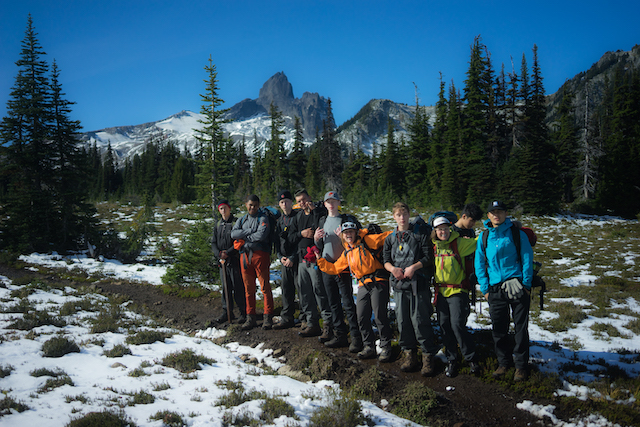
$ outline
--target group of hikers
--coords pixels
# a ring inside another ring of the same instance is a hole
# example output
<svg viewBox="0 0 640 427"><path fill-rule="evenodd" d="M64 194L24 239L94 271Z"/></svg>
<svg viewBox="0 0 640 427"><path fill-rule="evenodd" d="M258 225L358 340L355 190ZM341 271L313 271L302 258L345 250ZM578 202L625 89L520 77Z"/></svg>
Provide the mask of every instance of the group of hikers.
<svg viewBox="0 0 640 427"><path fill-rule="evenodd" d="M465 205L459 218L455 215L437 214L428 223L410 220L410 208L403 202L393 204L392 214L396 224L395 230L383 232L377 224L369 224L365 229L354 216L340 211L341 199L336 191L327 192L322 203L315 203L304 188L293 195L290 191L281 191L277 197L281 214L277 218L261 207L259 197L251 194L246 201L247 214L238 219L233 216L228 200L221 200L217 207L222 218L216 223L212 238L212 248L224 278L223 313L215 320L220 323L236 321L244 331L257 327L256 306L256 278L260 284L264 302L262 329L284 329L295 327L295 297L298 293L300 337L316 337L327 347L338 348L346 347L360 359L378 358L380 362L392 362L392 326L387 311L392 290L402 356L401 371L409 372L420 370L423 376L436 374L435 359L440 349L430 320L435 306L447 362L444 374L450 377L456 376L460 365L458 350L472 375L480 371L474 340L466 325L470 311L471 293L475 294L476 281L489 306L495 350L499 367L491 374L496 378L502 378L515 366L514 382L527 379L529 354L528 318L533 271L533 253L531 243L519 223L510 219L504 202L494 201L488 206L483 237L477 237L473 226L483 217L483 210L474 203ZM275 322L269 267L272 245L281 264L281 289L282 309ZM515 330L515 341L508 336L512 316ZM378 332L380 353L377 349L372 317ZM354 302L353 281L357 281L357 296ZM233 313L234 301L239 311L237 319Z"/></svg>

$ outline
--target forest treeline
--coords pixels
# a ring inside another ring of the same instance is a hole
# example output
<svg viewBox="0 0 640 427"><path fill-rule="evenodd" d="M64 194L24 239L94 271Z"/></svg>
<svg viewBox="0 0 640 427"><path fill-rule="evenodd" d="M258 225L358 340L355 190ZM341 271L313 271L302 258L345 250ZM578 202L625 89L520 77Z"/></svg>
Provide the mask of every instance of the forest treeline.
<svg viewBox="0 0 640 427"><path fill-rule="evenodd" d="M215 64L209 57L201 110L203 128L196 131L197 149L191 153L161 133L151 135L143 151L118 163L110 145L103 154L95 145L88 147L79 141L80 123L72 119L72 102L65 99L56 62L47 65L30 16L17 65L18 72L0 129L0 230L3 248L26 248L32 250L57 250L72 248L87 239L100 240L92 203L104 200L129 200L149 206L159 202L189 203L204 207L205 216L216 215L214 205L224 197L239 206L245 196L254 192L270 204L279 190L305 188L316 199L329 189L341 191L346 203L387 208L395 201L404 200L414 207L458 209L470 200L481 205L497 197L529 214L549 214L565 208L582 211L611 213L632 217L640 213L640 76L637 69L616 68L612 78L606 80L603 104L591 107L578 128L574 112L574 94L566 92L548 124L542 72L535 44L529 61L523 54L519 70L494 69L489 50L478 36L471 45L468 71L462 87L441 80L433 118L416 99L415 114L405 135L397 136L393 121L389 119L387 140L367 156L360 147L338 143L330 99L323 124L311 146L304 145L301 121L296 117L293 149L285 151L284 118L276 105L270 105L271 133L267 141L259 145L257 131L236 143L223 132L224 117ZM264 146L264 151L247 152L248 140L256 147Z"/></svg>

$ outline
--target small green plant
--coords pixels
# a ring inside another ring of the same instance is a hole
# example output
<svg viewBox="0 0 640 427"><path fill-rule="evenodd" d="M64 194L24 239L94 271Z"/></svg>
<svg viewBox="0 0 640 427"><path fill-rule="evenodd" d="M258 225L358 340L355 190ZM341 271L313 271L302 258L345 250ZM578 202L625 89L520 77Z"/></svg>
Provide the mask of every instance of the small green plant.
<svg viewBox="0 0 640 427"><path fill-rule="evenodd" d="M147 376L151 374L146 373L142 367L137 367L129 372L128 375L128 376L133 377L138 377Z"/></svg>
<svg viewBox="0 0 640 427"><path fill-rule="evenodd" d="M17 401L13 398L8 395L4 395L6 396L0 401L0 416L6 413L11 409L15 410L20 413L30 409L26 404Z"/></svg>
<svg viewBox="0 0 640 427"><path fill-rule="evenodd" d="M65 396L65 402L67 403L71 403L75 401L80 402L86 405L90 403L91 399L87 397L87 396L83 394L80 394L75 396L71 396L69 395Z"/></svg>
<svg viewBox="0 0 640 427"><path fill-rule="evenodd" d="M127 416L123 410L108 410L106 409L100 412L91 412L83 416L71 420L65 427L136 427L136 424L130 419Z"/></svg>
<svg viewBox="0 0 640 427"><path fill-rule="evenodd" d="M372 366L357 379L352 386L350 391L354 398L365 398L370 400L373 397L374 393L379 393L383 383L382 377L378 369L374 366Z"/></svg>
<svg viewBox="0 0 640 427"><path fill-rule="evenodd" d="M45 311L37 310L33 312L25 313L22 318L16 320L7 327L11 329L23 330L27 331L40 326L51 325L57 327L62 327L66 326L66 322L62 317L54 316Z"/></svg>
<svg viewBox="0 0 640 427"><path fill-rule="evenodd" d="M269 424L273 424L273 421L283 415L295 419L299 419L296 415L293 406L280 397L267 397L259 407L263 410L259 418Z"/></svg>
<svg viewBox="0 0 640 427"><path fill-rule="evenodd" d="M93 333L118 332L119 329L122 323L122 312L119 306L113 305L105 309L101 310L95 318L91 319L92 325L89 332Z"/></svg>
<svg viewBox="0 0 640 427"><path fill-rule="evenodd" d="M0 378L4 378L10 375L11 373L15 368L11 365L0 365Z"/></svg>
<svg viewBox="0 0 640 427"><path fill-rule="evenodd" d="M413 421L419 424L429 424L429 414L431 410L437 407L437 397L435 391L427 387L423 383L413 381L407 384L401 395L390 400L390 404L392 408L391 412L399 416Z"/></svg>
<svg viewBox="0 0 640 427"><path fill-rule="evenodd" d="M171 387L168 382L164 381L163 382L157 383L151 383L152 387L152 390L157 392L166 390L171 389Z"/></svg>
<svg viewBox="0 0 640 427"><path fill-rule="evenodd" d="M96 311L98 310L95 303L88 298L83 298L76 301L68 301L64 303L60 309L60 316L67 316L75 314L80 311Z"/></svg>
<svg viewBox="0 0 640 427"><path fill-rule="evenodd" d="M30 301L26 298L21 298L16 304L8 306L3 307L2 312L7 313L27 313L30 311L34 310L34 308Z"/></svg>
<svg viewBox="0 0 640 427"><path fill-rule="evenodd" d="M125 355L128 355L132 354L130 348L122 344L116 344L114 347L109 350L105 350L102 354L107 357L110 358L121 357Z"/></svg>
<svg viewBox="0 0 640 427"><path fill-rule="evenodd" d="M222 416L221 425L224 427L236 426L237 427L242 427L246 426L251 427L257 427L263 424L247 409L243 409L236 414L233 413L233 411L225 411Z"/></svg>
<svg viewBox="0 0 640 427"><path fill-rule="evenodd" d="M42 346L43 357L61 357L67 354L75 352L79 354L80 349L74 341L69 339L65 337L53 337L44 343Z"/></svg>
<svg viewBox="0 0 640 427"><path fill-rule="evenodd" d="M170 338L173 334L158 331L154 330L144 330L136 333L132 335L127 336L125 340L128 344L134 345L147 344L151 344L158 341L165 342L165 338Z"/></svg>
<svg viewBox="0 0 640 427"><path fill-rule="evenodd" d="M176 369L182 373L187 373L202 369L199 364L208 364L210 365L216 363L215 360L206 357L202 355L197 355L192 349L184 349L181 351L165 355L161 362L162 366L170 367Z"/></svg>
<svg viewBox="0 0 640 427"><path fill-rule="evenodd" d="M151 404L155 402L155 397L151 394L143 390L140 390L132 395L132 397L128 403L129 406L133 406L139 404Z"/></svg>
<svg viewBox="0 0 640 427"><path fill-rule="evenodd" d="M148 418L153 421L161 420L164 426L171 427L180 427L187 426L187 423L183 419L181 414L171 411L166 410L162 411L159 411Z"/></svg>
<svg viewBox="0 0 640 427"><path fill-rule="evenodd" d="M361 425L369 424L369 420L362 412L362 407L359 401L353 398L335 396L330 404L326 406L320 407L313 412L309 421L309 427L333 427L337 426L346 427L355 427Z"/></svg>
<svg viewBox="0 0 640 427"><path fill-rule="evenodd" d="M53 378L49 378L44 382L46 383L37 389L38 393L45 393L62 386L67 385L73 386L74 384L70 377L65 374L64 375L60 375Z"/></svg>
<svg viewBox="0 0 640 427"><path fill-rule="evenodd" d="M65 376L68 375L66 372L59 368L56 368L56 370L52 370L47 368L39 368L30 372L30 375L34 377L50 376L53 377Z"/></svg>

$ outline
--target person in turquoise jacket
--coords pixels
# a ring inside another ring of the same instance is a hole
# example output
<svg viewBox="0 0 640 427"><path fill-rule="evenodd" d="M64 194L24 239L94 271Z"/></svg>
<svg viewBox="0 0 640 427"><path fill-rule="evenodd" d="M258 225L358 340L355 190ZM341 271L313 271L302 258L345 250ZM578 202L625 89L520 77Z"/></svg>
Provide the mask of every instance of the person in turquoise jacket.
<svg viewBox="0 0 640 427"><path fill-rule="evenodd" d="M525 233L521 230L517 230L520 235L520 257L513 239L512 228L514 224L507 216L508 212L505 204L500 201L492 201L487 209L488 220L483 223L487 229L482 233L489 233L485 249L482 235L478 238L475 259L475 271L481 292L488 301L491 320L494 345L499 366L492 374L494 378L501 378L508 372L509 368L515 365L514 382L525 381L528 377L529 345L528 327L531 285L533 274L533 250ZM515 332L515 344L512 343L508 335L511 315L513 319Z"/></svg>

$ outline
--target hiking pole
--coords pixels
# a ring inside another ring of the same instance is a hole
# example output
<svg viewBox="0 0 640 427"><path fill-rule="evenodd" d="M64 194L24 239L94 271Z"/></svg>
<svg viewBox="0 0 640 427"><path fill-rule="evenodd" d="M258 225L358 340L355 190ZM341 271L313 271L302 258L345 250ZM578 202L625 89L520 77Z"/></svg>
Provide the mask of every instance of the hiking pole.
<svg viewBox="0 0 640 427"><path fill-rule="evenodd" d="M222 275L223 289L223 294L225 298L227 315L229 324L231 324L232 318L231 320L232 315L230 297L230 293L228 288L228 284L226 268L226 260L220 260L221 266Z"/></svg>

